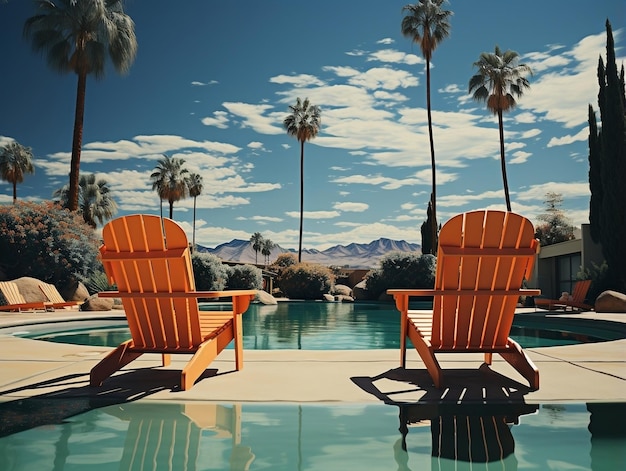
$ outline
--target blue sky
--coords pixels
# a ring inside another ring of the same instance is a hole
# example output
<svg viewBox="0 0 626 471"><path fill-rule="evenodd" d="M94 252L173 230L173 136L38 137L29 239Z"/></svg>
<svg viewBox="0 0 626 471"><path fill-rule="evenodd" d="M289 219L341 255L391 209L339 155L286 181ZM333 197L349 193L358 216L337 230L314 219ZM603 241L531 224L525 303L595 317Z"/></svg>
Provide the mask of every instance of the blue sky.
<svg viewBox="0 0 626 471"><path fill-rule="evenodd" d="M427 125L425 65L418 48L399 33L404 1L352 0L285 1L127 0L126 11L134 21L140 49L129 74L120 76L110 68L102 80L88 77L81 171L107 178L121 213L159 213L159 202L148 178L162 154L185 158L187 168L204 176L204 191L197 201L196 243L211 247L235 239L248 239L256 231L287 249L297 247L299 216L299 144L281 125L296 97L308 98L322 109L322 127L319 136L305 145L304 247L323 249L337 244L366 243L381 237L420 243L420 226L425 219L431 181ZM462 211L486 208L505 209L496 118L468 95L468 83L481 52L514 49L534 71L530 88L505 118L507 171L513 209L536 222L548 191L562 194L564 210L575 226L588 222L588 103L597 110L597 58L606 56L605 19L611 20L619 66L624 62L626 3L622 0L531 0L521 3L492 0L451 0L451 34L435 52L432 62L432 102L437 171L438 215L441 222ZM21 35L24 21L36 12L30 0L11 0L0 5L0 39L2 43L0 145L13 140L33 148L36 171L18 186L18 199L43 200L68 181L77 76L54 73ZM183 224L191 237L193 199L177 202L173 218ZM0 204L11 204L11 185L0 181Z"/></svg>

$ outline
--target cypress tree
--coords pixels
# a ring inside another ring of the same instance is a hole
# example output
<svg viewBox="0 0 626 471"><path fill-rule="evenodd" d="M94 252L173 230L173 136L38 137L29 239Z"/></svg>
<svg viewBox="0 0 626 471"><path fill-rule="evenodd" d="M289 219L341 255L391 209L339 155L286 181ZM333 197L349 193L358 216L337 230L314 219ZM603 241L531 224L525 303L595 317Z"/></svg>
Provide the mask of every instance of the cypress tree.
<svg viewBox="0 0 626 471"><path fill-rule="evenodd" d="M589 105L588 113L589 115L588 119L590 132L588 143L589 143L589 186L591 195L590 202L589 218L590 224L590 235L595 243L601 243L601 224L600 219L602 211L602 198L603 192L601 176L601 140L598 131L597 123L595 114L591 105Z"/></svg>
<svg viewBox="0 0 626 471"><path fill-rule="evenodd" d="M624 67L618 75L615 56L613 36L610 23L607 19L606 25L607 33L607 59L605 68L600 57L598 69L598 82L600 88L598 98L602 128L597 135L591 123L596 121L590 118L590 186L592 193L591 211L595 210L596 214L590 216L590 221L600 222L596 229L608 267L607 276L612 287L626 293L626 198L626 187L623 183L623 179L626 174L626 145L624 105L626 101L624 86ZM601 188L600 206L596 207L594 201L599 193L598 188ZM598 157L592 156L592 152L598 152ZM591 147L596 138L597 142Z"/></svg>
<svg viewBox="0 0 626 471"><path fill-rule="evenodd" d="M428 204L427 215L427 220L423 222L421 227L422 247L422 254L431 254L436 255L437 251L437 238L433 243L433 234L438 233L433 230L433 225L436 224L433 217L432 197Z"/></svg>

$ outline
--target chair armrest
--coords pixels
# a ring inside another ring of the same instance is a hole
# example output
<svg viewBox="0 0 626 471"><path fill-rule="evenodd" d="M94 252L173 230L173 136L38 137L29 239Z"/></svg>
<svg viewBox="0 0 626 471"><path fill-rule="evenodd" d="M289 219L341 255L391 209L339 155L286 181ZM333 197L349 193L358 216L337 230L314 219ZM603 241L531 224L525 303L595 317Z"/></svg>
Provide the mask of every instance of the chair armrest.
<svg viewBox="0 0 626 471"><path fill-rule="evenodd" d="M226 290L224 291L201 291L179 292L168 293L166 292L146 292L142 293L134 292L129 293L116 291L107 291L99 292L97 296L107 298L115 297L138 298L182 298L191 297L212 299L225 297L256 296L256 290Z"/></svg>

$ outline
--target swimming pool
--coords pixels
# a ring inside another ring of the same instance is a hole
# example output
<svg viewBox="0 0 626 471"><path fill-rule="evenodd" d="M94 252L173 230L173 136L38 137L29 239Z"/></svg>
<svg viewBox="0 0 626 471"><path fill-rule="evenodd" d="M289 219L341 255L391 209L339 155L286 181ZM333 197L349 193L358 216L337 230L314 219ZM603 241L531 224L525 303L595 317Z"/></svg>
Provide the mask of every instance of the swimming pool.
<svg viewBox="0 0 626 471"><path fill-rule="evenodd" d="M480 405L439 407L431 405L400 406L377 404L219 404L203 402L170 402L140 401L96 407L78 403L79 399L48 399L47 407L64 412L51 419L44 414L36 414L31 425L19 432L9 429L5 419L0 424L0 469L7 471L50 469L70 471L89 469L95 471L122 470L249 470L298 471L303 470L340 471L461 469L572 470L615 471L623 465L626 442L624 427L614 428L616 413L624 418L625 404L501 405L495 408ZM28 406L12 404L13 410L20 411ZM0 404L0 416L5 410L10 404ZM30 410L39 409L31 403Z"/></svg>
<svg viewBox="0 0 626 471"><path fill-rule="evenodd" d="M328 350L399 349L399 313L391 303L336 303L314 302L281 302L276 305L252 304L243 317L243 331L244 349L273 350L287 349ZM576 318L575 322L541 316L521 315L516 317L510 336L526 348L574 344L626 338L623 325L603 327L601 323ZM16 335L41 340L56 342L98 346L116 346L130 337L125 319L103 322L94 322L21 327L14 330Z"/></svg>

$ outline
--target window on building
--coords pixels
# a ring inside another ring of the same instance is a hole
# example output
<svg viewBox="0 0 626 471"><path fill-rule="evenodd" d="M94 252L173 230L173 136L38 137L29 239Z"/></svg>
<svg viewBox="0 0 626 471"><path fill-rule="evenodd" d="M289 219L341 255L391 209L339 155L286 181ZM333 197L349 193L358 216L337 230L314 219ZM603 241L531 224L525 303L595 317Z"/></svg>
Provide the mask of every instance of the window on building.
<svg viewBox="0 0 626 471"><path fill-rule="evenodd" d="M581 268L581 254L578 253L561 256L557 258L557 275L559 290L559 294L565 291L571 294L573 290L573 287L576 281L576 277Z"/></svg>

